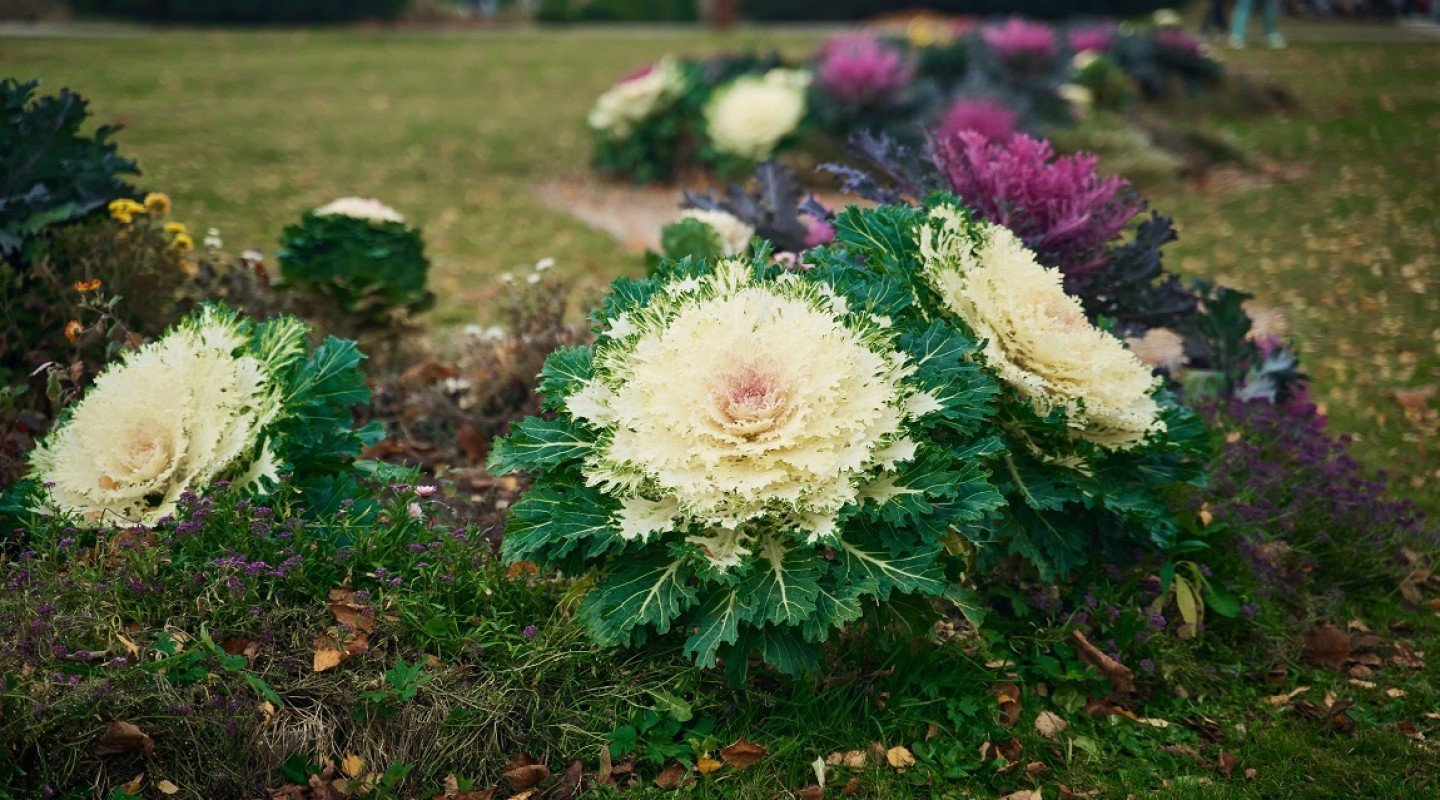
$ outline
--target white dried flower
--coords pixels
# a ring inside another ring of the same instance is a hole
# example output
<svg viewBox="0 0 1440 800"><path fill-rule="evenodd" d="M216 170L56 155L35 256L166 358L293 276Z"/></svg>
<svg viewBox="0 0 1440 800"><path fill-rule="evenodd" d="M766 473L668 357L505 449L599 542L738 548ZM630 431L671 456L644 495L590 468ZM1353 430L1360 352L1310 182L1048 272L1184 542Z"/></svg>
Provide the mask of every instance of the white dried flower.
<svg viewBox="0 0 1440 800"><path fill-rule="evenodd" d="M1152 393L1159 379L1116 338L1090 324L1078 300L1064 292L1060 272L1046 269L1009 229L990 223L976 223L973 229L955 206L942 205L931 210L930 221L918 231L926 278L948 308L985 341L983 356L1004 382L1016 388L1042 416L1063 408L1075 436L1108 448L1126 449L1165 428Z"/></svg>
<svg viewBox="0 0 1440 800"><path fill-rule="evenodd" d="M1155 369L1163 369L1173 376L1178 374L1186 362L1183 337L1169 328L1158 327L1149 329L1142 336L1126 338L1126 342L1130 349L1141 362Z"/></svg>
<svg viewBox="0 0 1440 800"><path fill-rule="evenodd" d="M656 295L650 304L612 325L610 339L597 346L595 376L566 398L568 413L601 431L598 447L582 469L587 481L624 497L617 521L624 537L636 538L697 525L711 529L702 544L720 566L742 556L745 538L733 533L753 519L816 540L833 536L838 511L861 500L861 488L878 473L914 456L914 443L902 435L912 393L903 379L912 368L884 331L864 317L839 310L814 284L792 276L767 282L755 282L750 266L739 259L721 262L698 291Z"/></svg>
<svg viewBox="0 0 1440 800"><path fill-rule="evenodd" d="M587 120L591 128L618 138L625 138L633 132L638 123L664 107L685 90L684 70L672 59L666 57L639 74L622 80L600 96L589 113Z"/></svg>
<svg viewBox="0 0 1440 800"><path fill-rule="evenodd" d="M709 225L718 235L723 255L734 255L746 252L755 233L754 228L729 212L716 209L691 209L682 214L681 219L694 219Z"/></svg>
<svg viewBox="0 0 1440 800"><path fill-rule="evenodd" d="M254 460L241 482L274 476L268 448L258 442L262 429L279 410L264 365L253 356L236 353L248 341L235 320L210 309L160 339L131 352L103 372L63 424L32 453L32 476L49 486L50 510L71 514L91 525L124 522L149 524L173 511L182 492L201 490L218 477L241 467L247 458Z"/></svg>
<svg viewBox="0 0 1440 800"><path fill-rule="evenodd" d="M773 69L761 76L750 75L740 77L718 90L706 106L705 113L707 135L715 148L720 152L756 160L770 156L781 141L796 130L806 113L806 93L811 80L811 74L805 70Z"/></svg>
<svg viewBox="0 0 1440 800"><path fill-rule="evenodd" d="M377 223L392 222L404 223L404 217L394 209L374 198L344 197L317 208L312 212L317 216L325 216L338 215Z"/></svg>

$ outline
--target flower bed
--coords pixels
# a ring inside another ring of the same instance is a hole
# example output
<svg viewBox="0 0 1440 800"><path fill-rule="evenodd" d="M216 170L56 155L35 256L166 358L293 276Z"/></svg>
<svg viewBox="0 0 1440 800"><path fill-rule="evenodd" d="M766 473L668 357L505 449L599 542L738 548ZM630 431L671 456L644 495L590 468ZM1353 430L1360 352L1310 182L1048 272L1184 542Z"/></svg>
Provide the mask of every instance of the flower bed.
<svg viewBox="0 0 1440 800"><path fill-rule="evenodd" d="M937 129L946 135L972 129L994 139L1018 128L1038 134L1074 124L1097 107L1108 112L1124 112L1137 99L1155 103L1180 94L1214 90L1224 81L1224 69L1202 44L1167 23L1141 30L1112 24L1057 28L1047 24L1013 17L978 25L958 24L943 36L912 40L862 33L842 34L823 44L805 64L788 67L773 58L727 57L694 60L664 59L622 79L598 99L587 120L596 138L595 167L604 173L624 175L642 182L680 177L697 167L709 167L724 175L743 174L757 163L786 150L812 148L823 140L843 141L858 133L875 131L914 137L915 131Z"/></svg>

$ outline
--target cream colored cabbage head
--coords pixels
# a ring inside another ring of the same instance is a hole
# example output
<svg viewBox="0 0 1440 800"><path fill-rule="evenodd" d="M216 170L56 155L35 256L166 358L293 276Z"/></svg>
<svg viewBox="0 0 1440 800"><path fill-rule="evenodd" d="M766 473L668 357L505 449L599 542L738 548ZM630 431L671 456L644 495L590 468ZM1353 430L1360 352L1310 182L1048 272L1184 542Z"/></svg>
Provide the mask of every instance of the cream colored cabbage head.
<svg viewBox="0 0 1440 800"><path fill-rule="evenodd" d="M1060 272L1045 268L1009 229L990 223L970 223L957 207L944 205L932 209L929 222L918 231L926 278L949 311L961 318L984 343L983 356L1001 379L1018 390L1042 416L1063 408L1075 436L1108 448L1126 450L1165 428L1152 393L1159 379L1116 338L1090 324L1078 299L1064 292Z"/></svg>
<svg viewBox="0 0 1440 800"><path fill-rule="evenodd" d="M773 69L763 75L741 76L717 91L706 106L705 113L707 135L716 151L755 160L766 158L772 154L780 141L797 129L806 112L806 93L811 81L811 74L805 70Z"/></svg>
<svg viewBox="0 0 1440 800"><path fill-rule="evenodd" d="M694 219L709 225L718 234L723 255L735 255L743 253L748 249L755 232L754 228L729 212L716 209L691 209L682 214L681 219Z"/></svg>
<svg viewBox="0 0 1440 800"><path fill-rule="evenodd" d="M736 258L721 262L711 274L676 282L641 309L616 320L596 348L595 376L566 399L567 411L600 431L599 445L582 470L588 482L623 498L617 521L626 539L675 530L705 530L691 540L719 568L739 562L754 530L795 533L812 542L834 536L839 511L862 500L860 488L914 455L915 445L903 432L907 420L935 409L903 380L913 369L880 320L849 311L843 298L793 274L766 281L754 279L750 264Z"/></svg>
<svg viewBox="0 0 1440 800"><path fill-rule="evenodd" d="M313 213L318 216L330 216L334 215L350 217L376 223L393 222L404 223L404 218L399 212L378 200L373 198L345 197L316 208Z"/></svg>
<svg viewBox="0 0 1440 800"><path fill-rule="evenodd" d="M173 512L181 493L202 488L252 458L258 459L252 474L264 474L269 451L259 445L259 433L278 410L263 363L252 356L235 354L248 340L234 319L209 310L157 340L138 349L105 370L67 418L32 454L32 476L48 486L50 508L42 510L68 514L91 526L127 523L149 524Z"/></svg>
<svg viewBox="0 0 1440 800"><path fill-rule="evenodd" d="M587 120L591 128L621 139L628 136L635 130L638 123L661 109L684 91L685 79L683 69L672 58L664 58L642 74L622 81L613 86L599 97L589 113Z"/></svg>

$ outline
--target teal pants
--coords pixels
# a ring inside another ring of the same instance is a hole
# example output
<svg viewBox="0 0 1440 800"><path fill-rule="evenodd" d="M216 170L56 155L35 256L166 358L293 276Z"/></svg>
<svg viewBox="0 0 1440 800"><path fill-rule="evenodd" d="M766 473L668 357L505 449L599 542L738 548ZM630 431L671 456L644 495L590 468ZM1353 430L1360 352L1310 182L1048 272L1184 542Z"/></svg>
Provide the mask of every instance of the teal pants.
<svg viewBox="0 0 1440 800"><path fill-rule="evenodd" d="M1247 31L1250 17L1257 0L1241 0L1237 0L1232 12L1231 25L1231 37L1243 41L1247 36ZM1278 33L1278 19L1280 7L1280 0L1258 0L1261 5L1261 16L1263 32L1266 36Z"/></svg>

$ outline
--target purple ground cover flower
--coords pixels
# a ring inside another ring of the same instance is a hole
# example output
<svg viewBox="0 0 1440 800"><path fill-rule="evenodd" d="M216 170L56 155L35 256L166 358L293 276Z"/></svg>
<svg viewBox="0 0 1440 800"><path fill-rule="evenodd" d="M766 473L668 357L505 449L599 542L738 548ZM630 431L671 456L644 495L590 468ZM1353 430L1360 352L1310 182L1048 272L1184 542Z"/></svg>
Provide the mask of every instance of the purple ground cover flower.
<svg viewBox="0 0 1440 800"><path fill-rule="evenodd" d="M956 141L960 133L973 130L991 141L1006 140L1015 132L1019 117L1016 111L995 100L976 97L956 99L944 114L936 131L936 138L943 141Z"/></svg>
<svg viewBox="0 0 1440 800"><path fill-rule="evenodd" d="M1440 547L1440 534L1428 527L1418 506L1389 494L1384 473L1371 474L1348 453L1349 437L1328 435L1324 418L1314 405L1302 399L1287 404L1234 400L1204 409L1214 428L1225 432L1224 444L1211 466L1211 484L1203 499L1211 515L1236 531L1236 549L1266 593L1292 593L1306 584L1343 591L1392 591L1405 567L1403 548L1433 551Z"/></svg>
<svg viewBox="0 0 1440 800"><path fill-rule="evenodd" d="M1042 263L1059 269L1068 277L1084 276L1104 266L1108 246L1145 204L1129 187L1129 182L1118 176L1103 176L1097 171L1098 157L1084 153L1056 157L1050 142L1018 134L1002 142L991 142L977 132L962 131L948 139L936 137L935 158L955 192L984 219L1009 227L1040 256Z"/></svg>
<svg viewBox="0 0 1440 800"><path fill-rule="evenodd" d="M825 43L818 52L815 70L815 80L818 86L842 103L858 106L882 104L892 100L909 84L914 72L914 67L901 52L886 45L875 37L867 34L849 34L833 38Z"/></svg>

